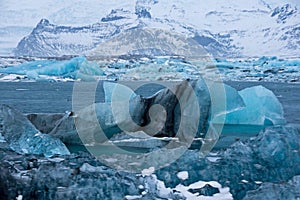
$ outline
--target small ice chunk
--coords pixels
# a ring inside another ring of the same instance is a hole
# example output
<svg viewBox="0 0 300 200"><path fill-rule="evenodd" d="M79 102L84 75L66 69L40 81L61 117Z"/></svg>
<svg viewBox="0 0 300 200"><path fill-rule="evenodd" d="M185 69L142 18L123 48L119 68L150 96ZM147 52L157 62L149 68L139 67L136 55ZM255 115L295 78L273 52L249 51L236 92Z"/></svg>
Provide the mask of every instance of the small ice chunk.
<svg viewBox="0 0 300 200"><path fill-rule="evenodd" d="M172 194L172 189L170 188L166 188L165 184L164 182L157 179L156 185L157 184L158 195L159 197L164 199L168 199L170 198L170 194ZM155 177L156 179L156 176Z"/></svg>
<svg viewBox="0 0 300 200"><path fill-rule="evenodd" d="M127 200L132 200L141 199L142 197L142 195L126 195L125 198Z"/></svg>
<svg viewBox="0 0 300 200"><path fill-rule="evenodd" d="M66 155L70 154L70 153L66 146L58 139L46 134L41 134L37 136L32 136L25 134L23 134L20 138L17 143L11 143L10 146L12 149L20 153L27 153L34 154L43 155L47 157L51 157L55 155ZM22 151L19 150L21 147Z"/></svg>
<svg viewBox="0 0 300 200"><path fill-rule="evenodd" d="M16 200L22 200L23 198L23 196L22 195L18 195L16 198Z"/></svg>
<svg viewBox="0 0 300 200"><path fill-rule="evenodd" d="M58 163L64 161L65 159L57 157L55 158L50 158L47 160Z"/></svg>
<svg viewBox="0 0 300 200"><path fill-rule="evenodd" d="M27 71L26 74L28 78L36 80L39 79L39 75L37 71L33 70L29 70L31 71Z"/></svg>
<svg viewBox="0 0 300 200"><path fill-rule="evenodd" d="M143 176L148 176L154 173L155 172L155 168L153 167L151 167L147 169L143 169L141 173L142 173Z"/></svg>
<svg viewBox="0 0 300 200"><path fill-rule="evenodd" d="M177 173L177 177L182 180L184 180L188 179L189 175L187 171L182 171Z"/></svg>
<svg viewBox="0 0 300 200"><path fill-rule="evenodd" d="M186 199L191 200L195 200L212 199L210 200L217 199L225 199L230 200L228 199L233 199L232 195L229 190L229 188L225 187L223 188L218 182L212 181L207 182L203 181L199 181L192 184L188 186L180 185L182 184L177 185L174 189L182 194ZM215 188L219 190L219 192L214 194L212 195L214 196L209 196L199 195L197 191L201 191L201 189L204 191L210 187ZM194 191L195 193L192 192Z"/></svg>
<svg viewBox="0 0 300 200"><path fill-rule="evenodd" d="M213 157L210 156L206 157L207 159L208 160L211 162L216 162L220 159L222 158L220 157Z"/></svg>
<svg viewBox="0 0 300 200"><path fill-rule="evenodd" d="M139 185L138 188L142 190L143 188L144 190L144 186L143 185Z"/></svg>

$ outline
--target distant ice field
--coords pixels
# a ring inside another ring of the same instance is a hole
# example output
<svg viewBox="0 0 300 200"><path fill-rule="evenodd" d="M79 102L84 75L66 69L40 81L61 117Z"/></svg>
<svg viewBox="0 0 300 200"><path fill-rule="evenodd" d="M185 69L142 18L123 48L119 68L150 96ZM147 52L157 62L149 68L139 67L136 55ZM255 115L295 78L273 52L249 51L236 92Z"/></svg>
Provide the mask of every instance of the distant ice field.
<svg viewBox="0 0 300 200"><path fill-rule="evenodd" d="M5 57L0 57L0 81L10 82L27 81L89 81L93 80L132 81L178 81L188 79L198 79L200 76L214 80L216 76L224 81L255 81L300 83L300 58L287 59L283 59L275 57L266 57L230 60L222 59L212 59L205 60L201 58L196 60L188 60L182 57L174 56L162 56L152 57L134 56L110 58L88 58L81 55L76 57L44 58L37 58L31 57L27 58Z"/></svg>

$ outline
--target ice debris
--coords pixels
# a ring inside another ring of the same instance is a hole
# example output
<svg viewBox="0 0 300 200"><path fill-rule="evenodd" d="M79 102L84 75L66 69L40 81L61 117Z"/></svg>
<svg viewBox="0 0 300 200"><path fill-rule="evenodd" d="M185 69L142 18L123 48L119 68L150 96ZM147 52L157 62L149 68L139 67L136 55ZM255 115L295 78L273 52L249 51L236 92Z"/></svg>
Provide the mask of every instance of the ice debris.
<svg viewBox="0 0 300 200"><path fill-rule="evenodd" d="M187 150L177 161L173 160L178 153L175 149L171 155L161 151L147 160L149 164L142 173L128 173L116 169L125 163L132 164L125 155L106 155L110 160L116 164L115 168L109 168L89 154L84 152L53 159L49 159L34 155L18 155L14 152L6 150L0 147L0 155L3 162L0 162L1 180L0 191L4 199L15 199L17 194L22 194L24 199L31 198L44 199L74 199L78 198L87 199L131 199L135 198L150 199L228 199L273 199L278 197L282 199L299 199L299 189L300 157L299 153L300 135L297 129L290 127L275 126L262 131L257 138L250 139L244 143L239 141L227 149L218 153L220 159L214 162L199 158L199 150ZM170 165L160 169L149 165L170 158ZM177 174L184 171L188 172L188 179L182 180ZM284 152L284 161L282 155L277 153ZM112 156L117 158L112 161ZM279 144L277 149L275 144Z"/></svg>
<svg viewBox="0 0 300 200"><path fill-rule="evenodd" d="M262 199L266 200L281 199L299 199L300 197L300 176L298 175L297 175L287 182L279 183L270 183L272 182L263 183L258 189L254 190L248 191L244 199L247 200L251 200Z"/></svg>
<svg viewBox="0 0 300 200"><path fill-rule="evenodd" d="M288 126L273 126L261 131L258 136L250 139L244 142L239 141L229 147L225 150L218 153L219 158L217 161L211 162L205 159L199 159L199 150L189 150L175 162L169 166L156 172L158 178L165 181L167 187L174 188L183 181L173 172L183 171L187 171L190 177L183 182L185 186L198 181L218 181L224 187L229 187L232 195L234 199L243 199L247 191L257 189L264 182L276 182L280 184L284 183L300 173L300 156L299 152L300 148L300 133L296 128ZM163 159L164 155L160 155L159 159ZM253 192L252 195L258 193Z"/></svg>

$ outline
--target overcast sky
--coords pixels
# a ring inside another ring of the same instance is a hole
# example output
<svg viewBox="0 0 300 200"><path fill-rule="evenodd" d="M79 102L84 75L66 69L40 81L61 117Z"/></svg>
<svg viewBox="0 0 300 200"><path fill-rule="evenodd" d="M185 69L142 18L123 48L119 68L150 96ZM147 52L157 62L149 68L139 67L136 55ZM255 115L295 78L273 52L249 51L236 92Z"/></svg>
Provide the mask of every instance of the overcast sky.
<svg viewBox="0 0 300 200"><path fill-rule="evenodd" d="M55 24L74 25L76 24L79 25L95 23L96 22L109 13L111 9L116 8L134 9L135 0L108 0L71 0L28 0L24 1L16 0L1 0L0 7L0 27L9 26L25 26L34 27L38 23L41 18L46 18ZM280 5L287 3L291 3L300 7L300 0L263 0L274 7ZM202 3L213 2L208 0L202 0L202 2L198 0L194 0L200 5ZM244 1L246 0L239 0Z"/></svg>

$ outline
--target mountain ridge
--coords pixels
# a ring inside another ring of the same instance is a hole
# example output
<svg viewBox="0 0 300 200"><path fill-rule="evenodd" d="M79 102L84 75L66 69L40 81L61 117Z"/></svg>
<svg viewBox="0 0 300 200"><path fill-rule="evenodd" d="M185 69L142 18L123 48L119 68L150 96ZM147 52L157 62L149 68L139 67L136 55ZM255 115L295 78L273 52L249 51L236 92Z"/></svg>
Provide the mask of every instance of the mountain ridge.
<svg viewBox="0 0 300 200"><path fill-rule="evenodd" d="M90 25L82 26L60 26L52 24L46 19L42 19L28 36L24 37L19 43L14 52L16 56L53 56L85 54L121 32L135 28L151 27L164 29L175 32L187 37L192 38L205 48L212 56L229 58L240 57L256 57L261 55L282 57L293 56L299 56L297 50L300 46L300 22L299 24L300 15L297 7L287 4L273 8L263 0L259 0L255 3L247 5L240 5L228 4L226 8L224 4L221 10L209 10L202 14L194 13L193 8L188 6L184 7L183 1L179 0L173 1L170 5L166 4L164 8L157 9L165 1L151 0L137 0L134 9L119 8L113 9L105 16L98 21ZM252 20L255 16L259 21ZM194 20L199 16L199 20Z"/></svg>

